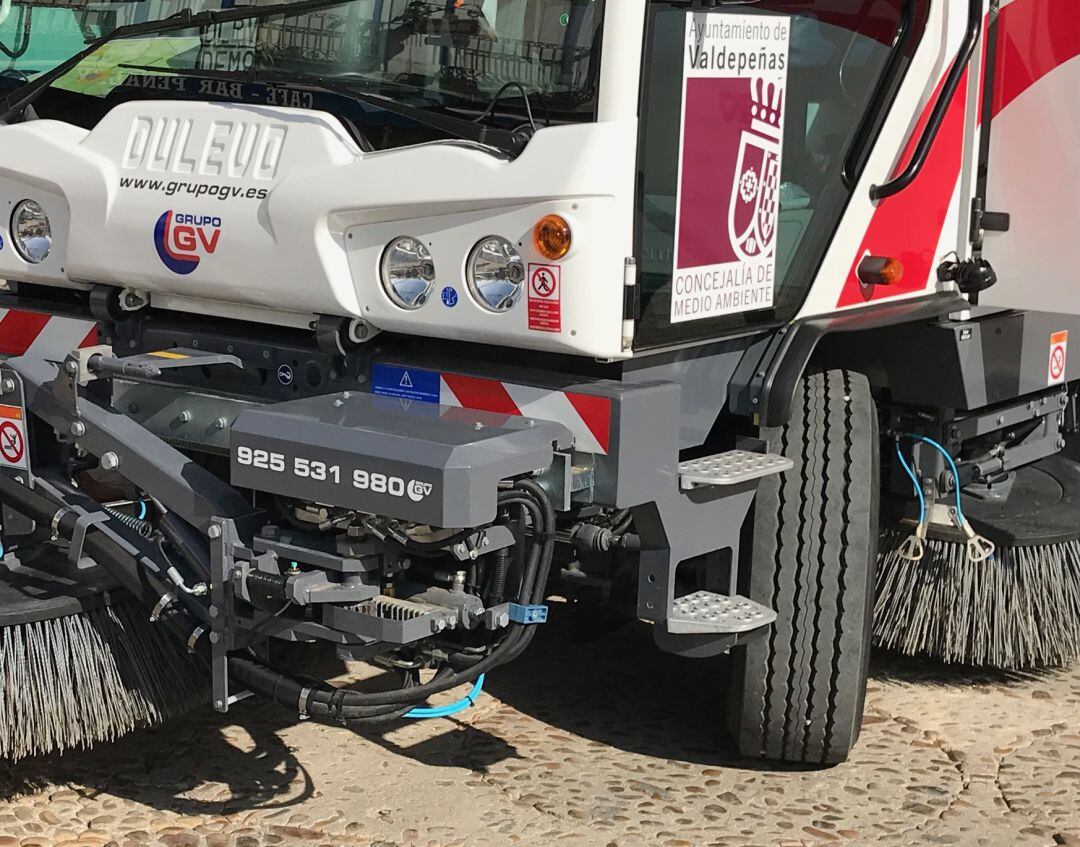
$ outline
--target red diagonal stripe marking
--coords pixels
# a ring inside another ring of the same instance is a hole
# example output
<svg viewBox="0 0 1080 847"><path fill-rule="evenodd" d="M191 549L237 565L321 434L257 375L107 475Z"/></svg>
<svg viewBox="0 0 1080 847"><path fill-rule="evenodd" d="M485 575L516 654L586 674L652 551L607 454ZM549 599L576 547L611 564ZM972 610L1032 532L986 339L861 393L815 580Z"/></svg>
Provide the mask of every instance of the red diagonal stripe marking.
<svg viewBox="0 0 1080 847"><path fill-rule="evenodd" d="M43 329L50 319L48 315L13 310L8 312L0 322L0 354L18 356L24 354Z"/></svg>
<svg viewBox="0 0 1080 847"><path fill-rule="evenodd" d="M442 378L464 408L513 415L521 415L520 411L502 384L495 380L443 373Z"/></svg>
<svg viewBox="0 0 1080 847"><path fill-rule="evenodd" d="M610 417L611 403L608 398L576 393L566 392L567 398L602 448L606 453L609 449L610 441Z"/></svg>
<svg viewBox="0 0 1080 847"><path fill-rule="evenodd" d="M78 346L79 349L97 345L99 342L99 324L94 324L92 328Z"/></svg>

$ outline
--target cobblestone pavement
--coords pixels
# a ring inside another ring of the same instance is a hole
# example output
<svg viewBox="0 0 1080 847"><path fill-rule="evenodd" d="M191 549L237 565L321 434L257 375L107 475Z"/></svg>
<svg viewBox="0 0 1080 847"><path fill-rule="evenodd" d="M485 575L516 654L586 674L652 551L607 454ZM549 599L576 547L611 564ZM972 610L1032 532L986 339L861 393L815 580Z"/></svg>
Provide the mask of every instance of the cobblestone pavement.
<svg viewBox="0 0 1080 847"><path fill-rule="evenodd" d="M735 761L722 727L723 664L683 660L656 652L646 631L628 627L584 643L556 624L516 664L495 673L486 696L461 720L423 721L372 735L292 720L282 709L246 700L224 719L209 712L87 752L17 765L2 778L0 847L47 847L60 844L185 847L261 847L265 845L366 845L377 847L476 845L663 845L976 844L985 845L1080 845L1080 671L1032 677L977 676L924 664L877 657L862 738L849 763L827 769L759 767Z"/></svg>

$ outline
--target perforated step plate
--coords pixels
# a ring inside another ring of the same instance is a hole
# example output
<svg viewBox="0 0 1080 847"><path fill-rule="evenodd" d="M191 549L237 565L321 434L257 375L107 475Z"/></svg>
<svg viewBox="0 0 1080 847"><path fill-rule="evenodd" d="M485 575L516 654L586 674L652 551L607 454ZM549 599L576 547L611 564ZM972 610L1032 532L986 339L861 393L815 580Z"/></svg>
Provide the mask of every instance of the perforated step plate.
<svg viewBox="0 0 1080 847"><path fill-rule="evenodd" d="M726 633L744 633L770 624L778 618L775 611L742 596L729 596L702 590L676 599L667 622L668 632L680 634Z"/></svg>
<svg viewBox="0 0 1080 847"><path fill-rule="evenodd" d="M746 482L789 470L794 466L792 460L776 454L758 453L739 450L726 452L679 463L680 482L683 489L689 489L701 485L732 485Z"/></svg>

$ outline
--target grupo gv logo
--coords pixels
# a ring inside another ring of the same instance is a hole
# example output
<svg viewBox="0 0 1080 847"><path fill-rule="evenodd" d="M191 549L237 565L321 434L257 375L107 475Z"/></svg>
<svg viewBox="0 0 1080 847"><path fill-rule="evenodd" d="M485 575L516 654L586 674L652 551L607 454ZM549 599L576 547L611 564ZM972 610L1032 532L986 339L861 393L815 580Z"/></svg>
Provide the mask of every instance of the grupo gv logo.
<svg viewBox="0 0 1080 847"><path fill-rule="evenodd" d="M202 258L215 253L221 233L222 222L220 217L176 212L171 210L163 213L157 221L154 230L154 243L160 259L167 268L176 274L185 275L192 273L199 265Z"/></svg>

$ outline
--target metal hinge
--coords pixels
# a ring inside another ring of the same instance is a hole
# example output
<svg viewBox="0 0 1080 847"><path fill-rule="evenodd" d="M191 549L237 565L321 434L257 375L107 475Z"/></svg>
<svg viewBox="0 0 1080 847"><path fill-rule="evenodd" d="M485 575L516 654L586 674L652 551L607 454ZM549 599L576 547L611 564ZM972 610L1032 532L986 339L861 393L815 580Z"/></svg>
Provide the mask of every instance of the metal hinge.
<svg viewBox="0 0 1080 847"><path fill-rule="evenodd" d="M635 257L627 257L624 262L624 293L622 335L622 352L630 352L633 347L636 320L637 316L637 262Z"/></svg>

